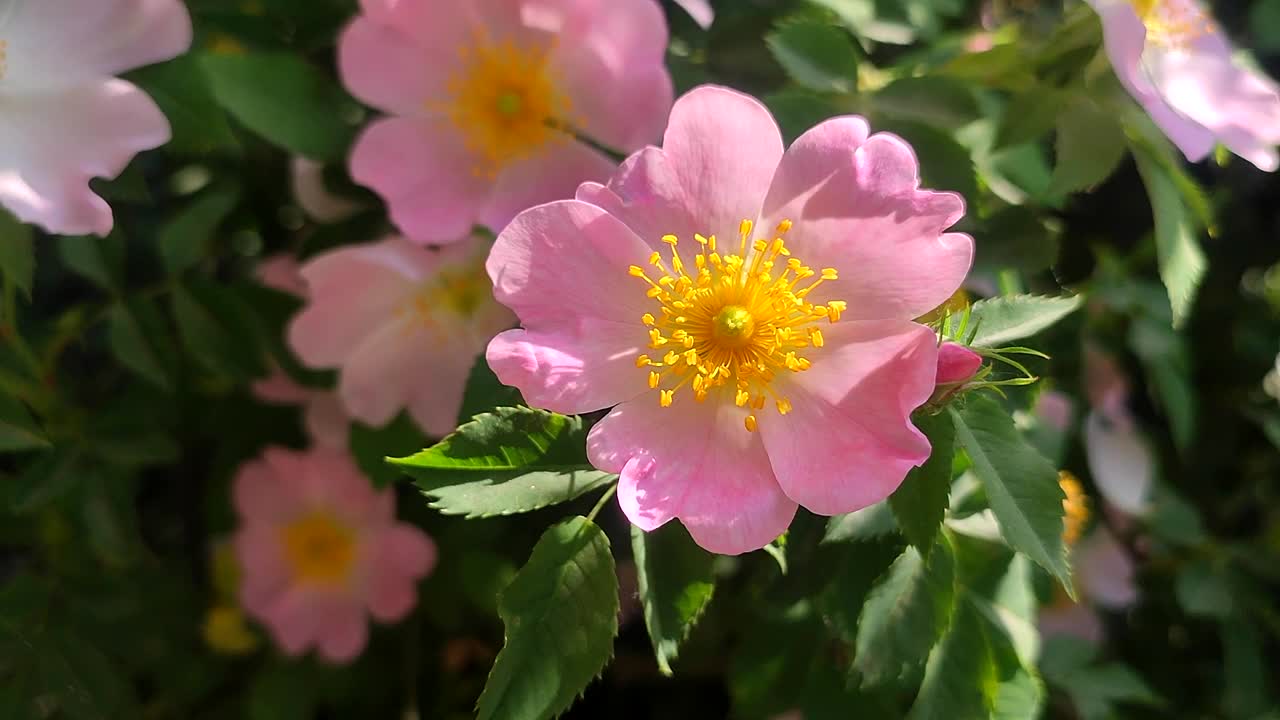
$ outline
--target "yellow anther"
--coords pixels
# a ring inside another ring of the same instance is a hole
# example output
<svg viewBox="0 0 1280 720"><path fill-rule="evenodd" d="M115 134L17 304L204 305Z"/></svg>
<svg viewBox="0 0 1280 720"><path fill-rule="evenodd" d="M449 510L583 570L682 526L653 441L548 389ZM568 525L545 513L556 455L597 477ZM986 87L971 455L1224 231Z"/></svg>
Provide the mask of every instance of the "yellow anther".
<svg viewBox="0 0 1280 720"><path fill-rule="evenodd" d="M792 405L788 399L783 398L776 401L776 406L780 415L786 415L792 411Z"/></svg>
<svg viewBox="0 0 1280 720"><path fill-rule="evenodd" d="M641 355L636 358L636 367L641 368L646 367L652 364L650 358L646 355Z"/></svg>
<svg viewBox="0 0 1280 720"><path fill-rule="evenodd" d="M660 383L661 377L660 373L654 371L650 371L648 378L648 385L650 389L656 389Z"/></svg>
<svg viewBox="0 0 1280 720"><path fill-rule="evenodd" d="M820 348L824 346L824 338L821 332L818 328L810 328L810 340L814 347Z"/></svg>
<svg viewBox="0 0 1280 720"><path fill-rule="evenodd" d="M669 389L660 391L660 407L670 407L673 403L674 390Z"/></svg>
<svg viewBox="0 0 1280 720"><path fill-rule="evenodd" d="M755 432L758 426L756 416L753 414L745 416L744 423L746 430L750 432Z"/></svg>
<svg viewBox="0 0 1280 720"><path fill-rule="evenodd" d="M742 407L746 405L750 399L749 393L745 390L740 389L736 391L735 399L735 403L738 407Z"/></svg>
<svg viewBox="0 0 1280 720"><path fill-rule="evenodd" d="M635 265L631 265L628 270L629 274L634 277L645 278L645 273L643 269Z"/></svg>
<svg viewBox="0 0 1280 720"><path fill-rule="evenodd" d="M836 269L832 268L823 268L821 272L821 279L831 281L838 279L838 273Z"/></svg>
<svg viewBox="0 0 1280 720"><path fill-rule="evenodd" d="M678 244L678 237L672 234L662 236L662 242L674 247Z"/></svg>
<svg viewBox="0 0 1280 720"><path fill-rule="evenodd" d="M779 235L786 234L793 226L792 220L787 219L783 219L779 224L776 230Z"/></svg>
<svg viewBox="0 0 1280 720"><path fill-rule="evenodd" d="M649 313L645 313L641 318L644 325L652 327L656 323L656 319L653 315Z"/></svg>
<svg viewBox="0 0 1280 720"><path fill-rule="evenodd" d="M749 237L753 231L754 225L753 221L747 219L741 220L739 231L740 235L744 237Z"/></svg>

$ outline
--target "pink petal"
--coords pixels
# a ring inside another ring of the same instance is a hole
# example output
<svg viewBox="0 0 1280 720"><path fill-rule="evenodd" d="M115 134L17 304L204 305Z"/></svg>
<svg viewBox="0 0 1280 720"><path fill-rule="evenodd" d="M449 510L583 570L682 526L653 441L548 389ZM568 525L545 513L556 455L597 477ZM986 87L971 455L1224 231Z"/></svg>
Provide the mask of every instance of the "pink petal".
<svg viewBox="0 0 1280 720"><path fill-rule="evenodd" d="M317 445L336 448L346 448L347 444L350 419L337 394L330 392L314 392L306 404L304 420L309 435Z"/></svg>
<svg viewBox="0 0 1280 720"><path fill-rule="evenodd" d="M311 301L292 322L288 331L289 345L302 361L312 367L329 367L340 364L357 349L363 339L396 314L434 263L431 254L398 237L377 243L343 248L329 252L307 262L302 269Z"/></svg>
<svg viewBox="0 0 1280 720"><path fill-rule="evenodd" d="M1075 548L1072 560L1075 575L1083 593L1094 603L1109 610L1120 610L1132 606L1138 600L1138 589L1135 583L1133 562L1125 550L1105 527L1099 526Z"/></svg>
<svg viewBox="0 0 1280 720"><path fill-rule="evenodd" d="M432 570L436 562L436 549L434 543L415 527L401 522L382 531L380 538L367 600L371 614L380 621L389 623L398 621L409 613L417 601L416 585L418 581Z"/></svg>
<svg viewBox="0 0 1280 720"><path fill-rule="evenodd" d="M351 600L344 602L333 602L325 613L319 633L318 642L320 654L325 660L337 664L349 663L360 655L368 642L368 623L362 606Z"/></svg>
<svg viewBox="0 0 1280 720"><path fill-rule="evenodd" d="M1150 508L1150 494L1154 479L1155 468L1151 450L1130 416L1114 417L1095 411L1088 414L1085 422L1084 437L1088 464L1095 483L1106 501L1126 513L1137 516L1144 515Z"/></svg>
<svg viewBox="0 0 1280 720"><path fill-rule="evenodd" d="M408 409L417 424L430 437L443 437L456 429L458 416L462 406L467 379L483 347L483 339L478 347L469 343L451 347L449 333L433 333L427 347L419 356L419 363L430 371L430 375L409 389Z"/></svg>
<svg viewBox="0 0 1280 720"><path fill-rule="evenodd" d="M763 547L787 529L797 507L786 498L779 489L758 434L745 430L746 411L728 402L695 402L690 395L681 396L671 408L660 408L656 392L618 406L592 429L588 437L588 454L594 466L606 471L621 473L618 489L619 504L631 522L643 530L650 531L678 516L697 543L705 549L722 554L739 554Z"/></svg>
<svg viewBox="0 0 1280 720"><path fill-rule="evenodd" d="M781 416L771 410L760 414L759 429L779 484L788 497L816 514L831 515L852 512L885 499L898 487L908 470L923 463L931 453L928 441L910 422L910 414L928 400L933 391L937 361L936 338L929 328L905 321L857 321L840 323L824 329L825 347L811 354L812 368L774 380L774 388L794 406L790 414Z"/></svg>
<svg viewBox="0 0 1280 720"><path fill-rule="evenodd" d="M299 656L319 642L326 624L330 621L314 594L308 591L294 588L278 597L273 604L262 613L246 608L254 616L269 627L276 643L286 655Z"/></svg>
<svg viewBox="0 0 1280 720"><path fill-rule="evenodd" d="M234 539L237 562L241 573L239 591L241 603L246 610L258 617L263 617L290 587L292 580L292 573L281 553L279 530L274 524L244 524L237 532Z"/></svg>
<svg viewBox="0 0 1280 720"><path fill-rule="evenodd" d="M1266 171L1275 171L1280 163L1275 147L1280 141L1280 92L1272 81L1258 74L1237 66L1229 55L1179 52L1154 53L1152 63L1156 81L1164 98L1176 111L1208 129L1233 152Z"/></svg>
<svg viewBox="0 0 1280 720"><path fill-rule="evenodd" d="M1038 626L1043 637L1065 636L1076 637L1094 645L1100 644L1104 637L1104 629L1100 620L1095 611L1083 604L1073 603L1069 601L1041 609L1039 613Z"/></svg>
<svg viewBox="0 0 1280 720"><path fill-rule="evenodd" d="M238 513L243 520L271 522L293 515L299 505L299 499L290 492L290 487L280 483L274 468L266 462L259 460L253 460L244 464L238 472L233 482L233 502Z"/></svg>
<svg viewBox="0 0 1280 720"><path fill-rule="evenodd" d="M710 4L709 0L674 0L682 8L704 29L709 28L713 22L715 14L713 9Z"/></svg>
<svg viewBox="0 0 1280 720"><path fill-rule="evenodd" d="M715 86L700 86L679 99L673 106L662 149L645 148L628 159L605 187L589 185L579 190L579 199L596 204L628 223L646 242L656 243L668 232L689 241L695 232L732 240L737 238L740 221L757 217L782 151L781 135L771 115L757 100L732 90Z"/></svg>
<svg viewBox="0 0 1280 720"><path fill-rule="evenodd" d="M254 274L264 286L301 297L306 295L306 284L300 273L300 265L295 257L288 253L280 253L260 260Z"/></svg>
<svg viewBox="0 0 1280 720"><path fill-rule="evenodd" d="M565 138L529 157L515 161L504 167L497 177L490 198L480 214L480 223L499 232L523 210L551 201L572 198L578 185L584 181L607 179L615 167L614 163L598 152L577 141Z"/></svg>
<svg viewBox="0 0 1280 720"><path fill-rule="evenodd" d="M1064 432L1069 431L1074 415L1074 403L1070 396L1058 391L1045 391L1039 396L1035 409L1036 416L1047 425L1057 431Z"/></svg>
<svg viewBox="0 0 1280 720"><path fill-rule="evenodd" d="M1142 106L1161 129L1192 162L1199 161L1211 152L1215 143L1214 135L1199 124L1183 116L1170 107L1148 78L1144 66L1144 54L1148 48L1146 43L1147 29L1129 2L1104 2L1100 0L1091 0L1102 21L1106 51L1118 78L1128 91Z"/></svg>
<svg viewBox="0 0 1280 720"><path fill-rule="evenodd" d="M455 53L460 42L471 39L480 24L480 17L476 9L476 3L428 2L421 0L360 0L361 11L371 20L384 27L392 30L427 50L445 54Z"/></svg>
<svg viewBox="0 0 1280 720"><path fill-rule="evenodd" d="M659 5L651 0L614 0L608 3L579 3L585 8L578 15L570 31L576 41L557 45L550 60L553 74L572 101L574 123L595 140L613 149L628 152L659 141L673 103L673 87L664 63L668 37L665 19Z"/></svg>
<svg viewBox="0 0 1280 720"><path fill-rule="evenodd" d="M562 413L573 414L603 409L634 397L647 390L647 372L636 367L634 358L647 351L648 339L641 324L630 325L587 317L578 321L576 330L540 331L513 330L501 333L490 343L486 355L489 366L504 384L520 388L527 402L534 406Z"/></svg>
<svg viewBox="0 0 1280 720"><path fill-rule="evenodd" d="M109 205L87 186L92 177L115 178L138 152L163 145L170 137L169 123L149 97L131 83L113 79L71 89L26 96L5 103L5 137L2 149L4 167L0 167L0 202L22 221L37 224L50 233L72 235L92 233L105 236L112 228L112 214ZM27 8L41 3L24 3Z"/></svg>
<svg viewBox="0 0 1280 720"><path fill-rule="evenodd" d="M343 85L363 102L386 112L402 116L419 117L429 114L429 104L443 102L448 94L447 85L451 74L458 65L456 41L445 47L424 44L412 35L415 30L362 16L356 18L342 33L338 41L338 65ZM423 2L400 2L401 6L417 5L426 6ZM428 24L437 25L439 20L431 18ZM436 10L448 10L437 4Z"/></svg>
<svg viewBox="0 0 1280 720"><path fill-rule="evenodd" d="M864 119L845 116L824 122L799 138L784 155L764 205L765 227L772 228L785 219L795 224L785 238L794 255L813 268L833 267L839 272L839 280L823 285L821 297L848 301L850 319L907 319L921 316L947 300L962 283L973 261L973 240L967 235L943 232L964 214L963 200L955 193L938 193L919 189L918 163L911 148L899 138L883 133L868 137Z"/></svg>
<svg viewBox="0 0 1280 720"><path fill-rule="evenodd" d="M324 166L303 156L296 156L291 159L291 187L294 199L308 217L320 223L334 223L351 216L361 208L360 204L350 199L335 194L329 191L324 182ZM290 292L293 291L269 282L261 274L264 284Z"/></svg>
<svg viewBox="0 0 1280 720"><path fill-rule="evenodd" d="M4 11L8 18L0 18L5 33L7 66L4 81L9 91L42 93L101 80L124 71L175 57L190 48L192 36L191 21L184 4L178 0L97 0L87 3L80 0L36 0L6 4ZM91 128L91 114L81 119L82 124Z"/></svg>
<svg viewBox="0 0 1280 720"><path fill-rule="evenodd" d="M981 356L964 346L956 343L944 342L938 349L938 355L936 381L936 385L947 385L965 382L974 376L981 367L983 360Z"/></svg>
<svg viewBox="0 0 1280 720"><path fill-rule="evenodd" d="M492 182L479 168L479 161L467 150L458 130L445 121L418 120L391 118L375 122L364 131L352 149L351 176L358 182L371 188L387 202L393 222L408 236L418 243L450 243L467 237L489 199Z"/></svg>
<svg viewBox="0 0 1280 720"><path fill-rule="evenodd" d="M254 381L251 386L251 390L256 399L266 403L281 405L296 405L305 403L310 396L310 391L298 384L277 366L273 366L271 375L266 378Z"/></svg>

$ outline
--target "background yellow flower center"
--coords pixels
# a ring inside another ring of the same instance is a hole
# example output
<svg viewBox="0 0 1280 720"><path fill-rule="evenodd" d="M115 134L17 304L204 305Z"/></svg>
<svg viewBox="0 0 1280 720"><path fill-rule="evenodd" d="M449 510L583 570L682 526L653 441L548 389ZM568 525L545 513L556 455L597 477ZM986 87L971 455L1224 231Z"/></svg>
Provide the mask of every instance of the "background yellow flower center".
<svg viewBox="0 0 1280 720"><path fill-rule="evenodd" d="M772 382L782 372L805 372L812 364L803 352L824 346L819 323L837 321L848 305L839 299L816 305L806 298L825 281L838 279L836 271L830 267L817 272L790 255L783 238L791 227L790 221L781 222L772 239L752 239L753 222L741 222L738 252L721 256L716 237L693 236L698 248L691 267L678 251L679 238L670 234L662 239L671 249L670 264L656 251L650 258L654 275L635 265L628 272L650 285L647 295L656 301L658 314L646 313L640 319L649 328L650 348L664 353L657 357L641 354L636 359L637 368L648 368L650 388L657 390L661 407L673 406L676 391L689 386L696 401L703 402L714 392L731 397L737 406L761 410L771 398L781 416L793 409L789 400L778 393ZM757 428L757 417L753 412L743 421L750 432Z"/></svg>
<svg viewBox="0 0 1280 720"><path fill-rule="evenodd" d="M572 111L570 99L561 92L548 62L550 48L524 47L509 41L498 42L482 34L471 45L460 49L460 67L446 85L451 98L440 109L462 133L466 147L479 157L473 172L483 176L494 176L504 165L537 153L552 143L565 140L568 136L560 129L568 123Z"/></svg>
<svg viewBox="0 0 1280 720"><path fill-rule="evenodd" d="M316 513L305 516L290 523L281 530L285 558L296 580L305 583L328 585L340 583L348 577L355 558L355 533L328 513Z"/></svg>
<svg viewBox="0 0 1280 720"><path fill-rule="evenodd" d="M1074 544L1081 536L1090 516L1090 511L1087 497L1078 479L1071 473L1065 470L1059 472L1059 484L1065 495L1063 502L1064 511L1064 521L1063 542L1069 546Z"/></svg>

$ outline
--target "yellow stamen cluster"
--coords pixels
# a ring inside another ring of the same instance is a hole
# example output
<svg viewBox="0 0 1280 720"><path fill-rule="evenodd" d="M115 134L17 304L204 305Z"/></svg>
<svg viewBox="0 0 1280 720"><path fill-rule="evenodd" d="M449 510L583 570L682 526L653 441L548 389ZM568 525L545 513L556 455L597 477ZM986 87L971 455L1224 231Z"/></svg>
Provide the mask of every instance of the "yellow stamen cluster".
<svg viewBox="0 0 1280 720"><path fill-rule="evenodd" d="M1071 546L1080 538L1090 517L1089 501L1078 479L1068 471L1059 471L1059 484L1065 495L1063 502L1064 511L1064 521L1063 540L1066 545Z"/></svg>
<svg viewBox="0 0 1280 720"><path fill-rule="evenodd" d="M1160 46L1170 48L1182 48L1197 39L1216 31L1216 27L1211 18L1195 0L1129 0L1146 27L1148 41Z"/></svg>
<svg viewBox="0 0 1280 720"><path fill-rule="evenodd" d="M506 164L534 155L553 143L567 141L569 136L560 129L571 119L572 107L570 99L559 90L548 63L551 47L523 47L510 40L495 41L486 34L479 34L472 43L460 48L458 69L447 83L448 101L442 104L430 103L429 109L440 111L462 132L466 147L481 159L472 172L478 176L493 177Z"/></svg>
<svg viewBox="0 0 1280 720"><path fill-rule="evenodd" d="M439 315L445 311L464 318L470 318L491 293L491 286L483 270L483 256L479 256L476 262L445 269L423 284L398 310L399 314L411 320L405 327L406 332L418 326L435 326Z"/></svg>
<svg viewBox="0 0 1280 720"><path fill-rule="evenodd" d="M285 558L296 581L310 584L331 585L340 583L348 577L355 558L355 536L351 529L340 523L336 518L324 513L316 513L301 517L284 526L280 531Z"/></svg>
<svg viewBox="0 0 1280 720"><path fill-rule="evenodd" d="M815 271L790 254L783 237L791 227L791 221L782 221L771 239L753 239L753 223L745 219L740 226L737 253L722 255L715 236L694 235L697 251L690 265L680 253L678 237L667 234L661 240L671 248L669 260L654 251L649 261L655 270L632 266L629 274L649 284L648 295L658 303L657 313L645 313L640 320L649 328L649 348L657 352L637 356L636 367L648 370L649 387L657 391L661 407L671 407L677 391L688 385L696 401L703 402L713 393L721 393L739 406L761 411L771 399L781 416L791 412L792 404L771 386L779 373L807 371L811 364L804 351L824 346L820 322L837 322L848 304L835 299L819 305L807 299L824 282L837 279L837 271L831 267ZM759 424L754 411L743 421L747 430L754 432Z"/></svg>

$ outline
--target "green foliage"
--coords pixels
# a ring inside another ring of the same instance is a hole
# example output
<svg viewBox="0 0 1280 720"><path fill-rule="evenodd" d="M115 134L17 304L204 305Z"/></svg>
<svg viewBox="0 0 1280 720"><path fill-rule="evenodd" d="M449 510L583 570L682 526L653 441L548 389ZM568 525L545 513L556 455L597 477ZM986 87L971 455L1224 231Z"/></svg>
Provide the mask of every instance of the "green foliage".
<svg viewBox="0 0 1280 720"><path fill-rule="evenodd" d="M671 662L677 658L680 646L709 604L714 591L713 556L697 546L680 523L670 522L655 531L645 532L634 526L631 531L632 545L637 571L639 597L644 607L645 622L653 645L659 669L664 675L672 676Z"/></svg>
<svg viewBox="0 0 1280 720"><path fill-rule="evenodd" d="M797 20L781 24L777 30L766 38L766 43L776 59L800 86L818 92L850 92L856 88L858 63L857 51L846 33L826 23L808 20Z"/></svg>
<svg viewBox="0 0 1280 720"><path fill-rule="evenodd" d="M588 519L576 517L547 530L533 550L529 560L500 596L498 610L506 628L504 644L477 704L478 719L545 720L558 716L604 667L612 653L613 639L617 632L618 594L613 558L606 535Z"/></svg>
<svg viewBox="0 0 1280 720"><path fill-rule="evenodd" d="M981 620L971 606L961 602L956 608L947 634L929 656L920 690L907 716L908 720L975 718L988 717L998 685Z"/></svg>
<svg viewBox="0 0 1280 720"><path fill-rule="evenodd" d="M1071 578L1063 541L1063 492L1058 485L1057 472L1039 453L1022 439L1007 412L991 397L972 395L961 410L948 409L955 424L957 444L971 458L974 473L981 480L1003 536L1013 548L1025 554L1050 572L1066 587L1071 588Z"/></svg>
<svg viewBox="0 0 1280 720"><path fill-rule="evenodd" d="M35 257L31 228L20 223L8 212L0 210L0 275L7 283L11 283L29 297L31 293L35 266Z"/></svg>
<svg viewBox="0 0 1280 720"><path fill-rule="evenodd" d="M612 483L616 476L593 469L582 456L585 433L581 419L527 408L498 408L495 412L479 415L438 444L413 456L389 460L393 464L414 477L423 493L432 499L431 506L446 514L462 514L472 518L523 513L570 500Z"/></svg>
<svg viewBox="0 0 1280 720"><path fill-rule="evenodd" d="M1025 295L1001 296L979 301L972 306L968 326L972 337L962 338L974 347L993 348L1034 335L1044 330L1079 308L1082 301L1079 297L1061 298Z"/></svg>
<svg viewBox="0 0 1280 720"><path fill-rule="evenodd" d="M889 504L904 535L913 546L927 557L932 548L948 505L952 474L952 459L954 454L955 430L951 417L946 414L918 414L912 419L929 440L932 450L929 459L921 466L910 471L902 483L889 499Z"/></svg>

